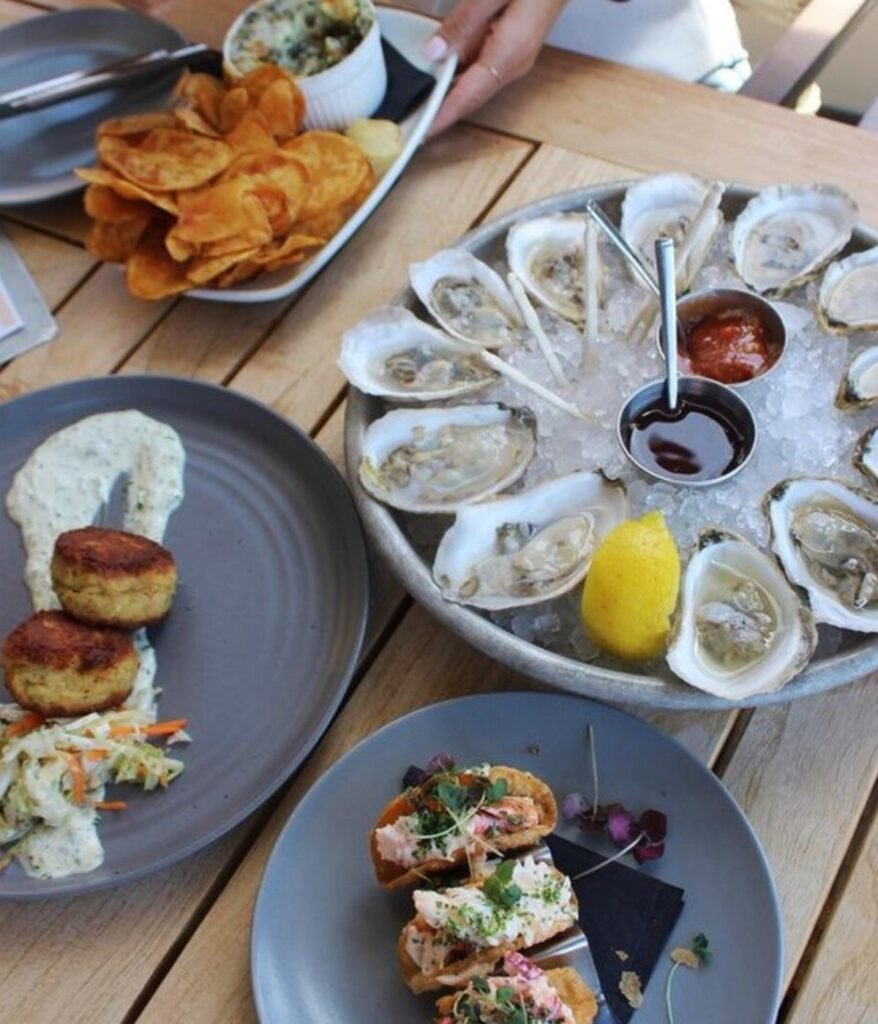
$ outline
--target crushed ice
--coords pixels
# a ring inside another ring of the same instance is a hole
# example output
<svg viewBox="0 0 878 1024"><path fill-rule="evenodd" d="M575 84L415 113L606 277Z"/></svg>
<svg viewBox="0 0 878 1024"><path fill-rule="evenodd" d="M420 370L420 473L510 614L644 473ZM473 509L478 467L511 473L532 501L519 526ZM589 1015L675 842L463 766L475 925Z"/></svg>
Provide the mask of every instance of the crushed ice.
<svg viewBox="0 0 878 1024"><path fill-rule="evenodd" d="M752 461L728 484L700 489L647 481L624 457L615 428L621 406L637 388L664 375L653 331L640 344L627 340L628 331L647 294L631 280L616 253L601 239L601 255L607 274L607 302L602 314L598 341L584 353L580 330L544 309L539 316L571 383L559 389L539 351L521 346L503 348L499 354L518 369L576 404L590 417L585 423L577 421L505 379L476 397L479 402L499 401L514 406L529 405L536 414L539 436L537 453L522 483L525 487L577 469L598 470L626 482L632 518L657 508L663 512L683 556L705 526L721 526L741 534L765 549L769 538L767 521L760 508L764 494L776 483L787 476L832 475L868 487L850 463L856 439L874 423L874 413L839 411L834 404L836 389L852 357L875 339L867 333L847 338L824 333L810 310L816 289L813 284L776 304L788 328L788 342L782 362L769 374L746 385L740 392L754 412L760 434ZM594 661L599 654L581 632L577 593L554 602L492 614L493 619L523 639L582 660ZM728 224L721 232L692 289L744 286L731 268Z"/></svg>

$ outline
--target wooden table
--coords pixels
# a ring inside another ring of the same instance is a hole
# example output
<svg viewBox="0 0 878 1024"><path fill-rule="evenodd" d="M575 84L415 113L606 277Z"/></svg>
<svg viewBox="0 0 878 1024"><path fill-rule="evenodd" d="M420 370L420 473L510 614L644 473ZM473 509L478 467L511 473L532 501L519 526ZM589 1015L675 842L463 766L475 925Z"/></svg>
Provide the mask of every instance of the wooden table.
<svg viewBox="0 0 878 1024"><path fill-rule="evenodd" d="M410 261L422 258L487 218L553 192L658 170L679 169L740 182L831 180L851 190L869 222L878 225L878 136L547 49L529 79L509 89L469 124L424 147L385 204L327 271L296 301L231 307L185 299L149 304L128 297L117 269L98 265L82 248L84 221L77 198L29 210L7 210L3 221L56 315L61 330L54 342L20 357L0 372L0 397L6 398L59 381L108 373L167 373L221 383L262 401L307 430L340 466L345 384L335 363L340 332L399 289ZM315 779L352 744L406 711L460 694L533 685L472 650L430 619L376 566L376 594L366 648L347 702L317 749L286 790L222 840L182 864L133 885L81 898L3 907L0 916L1 1024L174 1024L253 1021L247 944L252 908L265 862L282 824ZM790 1024L864 1024L878 1020L878 832L875 783L878 772L878 705L874 680L868 679L817 699L751 712L646 715L712 767L742 806L764 844L778 884L785 922L787 994L780 1019ZM192 37L216 40L233 11L211 3L208 33L192 0L185 0L172 17ZM0 25L38 15L39 7L0 0Z"/></svg>

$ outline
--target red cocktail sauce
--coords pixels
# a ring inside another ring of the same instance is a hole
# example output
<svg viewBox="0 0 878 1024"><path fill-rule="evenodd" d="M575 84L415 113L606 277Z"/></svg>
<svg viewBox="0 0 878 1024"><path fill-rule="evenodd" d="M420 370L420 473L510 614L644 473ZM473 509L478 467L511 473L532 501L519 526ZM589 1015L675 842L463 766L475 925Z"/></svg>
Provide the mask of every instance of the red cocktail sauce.
<svg viewBox="0 0 878 1024"><path fill-rule="evenodd" d="M776 347L770 344L765 326L757 313L737 307L706 315L688 328L685 356L688 360L691 373L728 384L741 383L761 374L773 365L780 353Z"/></svg>

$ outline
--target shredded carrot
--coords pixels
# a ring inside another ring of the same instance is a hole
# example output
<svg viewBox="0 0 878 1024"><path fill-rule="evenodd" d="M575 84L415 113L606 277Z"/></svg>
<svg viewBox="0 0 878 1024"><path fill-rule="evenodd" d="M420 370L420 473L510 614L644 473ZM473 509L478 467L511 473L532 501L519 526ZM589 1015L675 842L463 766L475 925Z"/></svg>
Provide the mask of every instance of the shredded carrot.
<svg viewBox="0 0 878 1024"><path fill-rule="evenodd" d="M80 805L84 802L86 778L81 759L78 755L68 753L67 756L68 769L70 773L72 781L72 791L73 801L76 805Z"/></svg>
<svg viewBox="0 0 878 1024"><path fill-rule="evenodd" d="M99 748L94 748L83 751L81 756L88 761L99 761L106 757L109 752L107 749Z"/></svg>
<svg viewBox="0 0 878 1024"><path fill-rule="evenodd" d="M22 718L8 726L6 732L7 737L19 735L32 731L42 725L44 721L44 717L35 712L27 712Z"/></svg>
<svg viewBox="0 0 878 1024"><path fill-rule="evenodd" d="M102 801L95 804L95 809L102 811L122 811L128 808L127 802L122 800L118 800L116 801Z"/></svg>
<svg viewBox="0 0 878 1024"><path fill-rule="evenodd" d="M146 736L155 736L172 735L187 725L187 719L183 718L139 727L126 724L117 725L110 728L110 737L128 736L137 731Z"/></svg>

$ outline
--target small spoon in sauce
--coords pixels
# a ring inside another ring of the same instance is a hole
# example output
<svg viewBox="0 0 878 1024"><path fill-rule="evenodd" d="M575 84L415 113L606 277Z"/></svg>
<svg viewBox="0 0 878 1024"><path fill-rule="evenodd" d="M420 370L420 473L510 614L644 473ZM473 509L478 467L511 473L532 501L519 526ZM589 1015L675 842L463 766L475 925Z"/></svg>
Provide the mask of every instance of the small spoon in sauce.
<svg viewBox="0 0 878 1024"><path fill-rule="evenodd" d="M665 396L667 409L672 414L677 411L678 403L677 328L675 263L675 255L673 241L667 237L658 237L655 242L655 251L659 290L663 350L665 355L666 379Z"/></svg>

